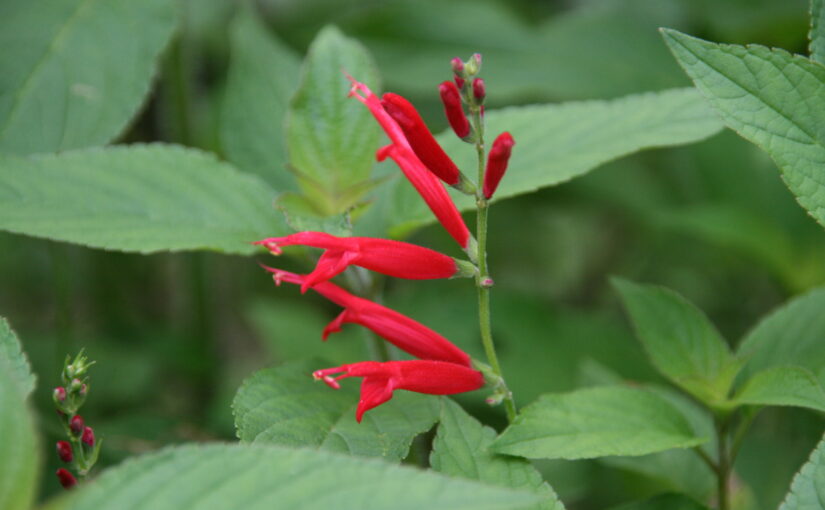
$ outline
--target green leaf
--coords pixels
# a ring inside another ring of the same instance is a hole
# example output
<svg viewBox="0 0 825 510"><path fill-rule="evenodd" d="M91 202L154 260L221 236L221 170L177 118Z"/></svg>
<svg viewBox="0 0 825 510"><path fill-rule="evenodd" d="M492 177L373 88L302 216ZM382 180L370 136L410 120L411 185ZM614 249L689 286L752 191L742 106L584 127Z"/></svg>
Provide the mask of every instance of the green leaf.
<svg viewBox="0 0 825 510"><path fill-rule="evenodd" d="M31 157L0 156L0 229L12 232L107 249L144 253L167 251L210 249L231 253L250 253L255 249L249 243L267 236L283 234L288 231L281 216L272 207L273 191L258 179L241 173L207 153L177 146L153 144L82 150L62 154Z"/></svg>
<svg viewBox="0 0 825 510"><path fill-rule="evenodd" d="M778 510L825 510L825 438L823 438L806 463L794 478L789 492Z"/></svg>
<svg viewBox="0 0 825 510"><path fill-rule="evenodd" d="M712 135L723 127L714 113L704 104L700 95L694 89L678 89L660 92L634 95L610 101L590 101L516 107L486 113L487 137L490 142L499 132L510 131L516 142L508 170L493 199L500 200L562 183L586 173L605 163L641 150L696 142ZM396 236L407 229L435 221L432 215L407 182L399 179L385 186L372 213L381 216ZM439 135L438 140L461 168L470 175L474 175L477 164L474 151L449 131ZM461 210L475 210L475 205L472 199L454 192L452 196Z"/></svg>
<svg viewBox="0 0 825 510"><path fill-rule="evenodd" d="M663 29L663 36L676 58L729 128L763 149L773 158L782 171L784 181L800 203L820 224L825 225L825 172L822 165L825 160L825 137L821 112L825 111L825 67L800 56L758 45L745 46L717 44L691 37L673 30Z"/></svg>
<svg viewBox="0 0 825 510"><path fill-rule="evenodd" d="M563 510L564 507L550 486L543 480L541 475L529 462L524 459L499 455L490 451L489 447L497 435L492 428L484 426L454 401L444 398L438 430L430 457L430 464L434 470L452 476L476 480L489 484L518 489L530 490L541 496L541 502L529 507L530 510Z"/></svg>
<svg viewBox="0 0 825 510"><path fill-rule="evenodd" d="M26 399L34 389L36 385L36 377L32 372L29 362L16 335L5 318L0 317L0 371L9 374L9 378L13 381L20 391L23 399Z"/></svg>
<svg viewBox="0 0 825 510"><path fill-rule="evenodd" d="M746 382L742 389L738 391L733 401L738 404L792 406L805 407L825 412L825 389L815 375L808 369L796 366L780 366L767 369L757 373Z"/></svg>
<svg viewBox="0 0 825 510"><path fill-rule="evenodd" d="M707 507L682 494L674 493L665 493L643 501L633 502L612 508L611 510L707 510Z"/></svg>
<svg viewBox="0 0 825 510"><path fill-rule="evenodd" d="M695 306L671 290L656 286L636 284L626 280L614 278L613 285L619 293L630 317L637 335L655 366L662 374L687 391L708 404L720 404L725 401L733 381L741 365L731 354L727 344L707 317Z"/></svg>
<svg viewBox="0 0 825 510"><path fill-rule="evenodd" d="M411 441L417 435L430 429L438 419L439 401L435 397L407 392L397 392L390 401L366 413L360 425L355 420L355 409L359 398L355 383L342 385L342 390L336 391L311 377L313 371L326 366L323 361L302 361L260 371L247 379L239 390L233 403L238 437L244 442L296 446L309 446L325 450L344 452L358 456L381 457L398 461L407 455Z"/></svg>
<svg viewBox="0 0 825 510"><path fill-rule="evenodd" d="M220 129L221 142L229 160L243 170L258 175L279 190L295 189L295 178L286 170L287 158L285 142L285 119L289 101L297 87L300 62L295 52L270 35L251 8L243 8L230 26L230 62L224 99L221 112Z"/></svg>
<svg viewBox="0 0 825 510"><path fill-rule="evenodd" d="M793 299L767 316L744 338L738 349L738 357L747 361L742 374L749 377L768 368L790 365L806 368L816 375L821 384L825 384L825 351L822 347L822 340L825 336L825 287L821 287Z"/></svg>
<svg viewBox="0 0 825 510"><path fill-rule="evenodd" d="M535 495L447 477L431 472L389 464L373 459L360 459L331 453L271 446L227 445L214 444L206 446L188 446L168 449L127 462L107 472L55 506L63 510L222 510L233 508L248 510L270 510L274 508L288 508L292 510L419 510L423 508L434 510L496 510L519 509L535 500Z"/></svg>
<svg viewBox="0 0 825 510"><path fill-rule="evenodd" d="M492 449L496 452L533 458L562 458L569 459L592 458L611 455L641 455L676 448L694 447L707 439L695 436L685 417L672 405L657 394L643 389L615 386L605 386L579 390L564 394L546 394L525 408L516 419L493 444Z"/></svg>
<svg viewBox="0 0 825 510"><path fill-rule="evenodd" d="M0 151L21 154L62 151L106 144L118 136L139 108L149 91L158 57L171 37L176 21L177 3L165 0L47 0L32 2L25 0L4 0L0 9L0 95Z"/></svg>
<svg viewBox="0 0 825 510"><path fill-rule="evenodd" d="M378 144L379 127L364 104L346 95L350 88L345 72L379 92L379 76L369 53L357 42L344 36L338 29L330 26L323 29L310 46L302 71L301 83L290 105L287 128L287 140L291 165L299 177L301 188L325 215L343 212L355 203L363 192L374 163L374 154Z"/></svg>
<svg viewBox="0 0 825 510"><path fill-rule="evenodd" d="M809 48L812 60L821 64L825 64L825 27L822 26L825 22L825 9L823 9L823 0L811 0L810 6L811 12L809 39L810 43Z"/></svg>
<svg viewBox="0 0 825 510"><path fill-rule="evenodd" d="M33 502L36 489L36 476L39 463L34 424L18 386L16 376L21 374L8 371L2 365L2 352L0 352L0 422L0 494L0 507L4 510L28 510ZM1 328L5 321L0 324Z"/></svg>

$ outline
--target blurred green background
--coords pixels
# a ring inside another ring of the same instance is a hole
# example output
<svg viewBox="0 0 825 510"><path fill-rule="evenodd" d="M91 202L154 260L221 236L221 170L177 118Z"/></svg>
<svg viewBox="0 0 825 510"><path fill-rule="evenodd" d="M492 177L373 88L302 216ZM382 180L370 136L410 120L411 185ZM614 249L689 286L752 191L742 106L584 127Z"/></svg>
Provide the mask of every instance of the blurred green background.
<svg viewBox="0 0 825 510"><path fill-rule="evenodd" d="M674 149L651 151L617 161L569 183L497 204L491 211L490 262L496 285L493 294L493 327L510 384L521 406L546 391L563 391L617 377L638 381L662 382L648 364L606 281L611 274L672 287L704 309L733 346L760 317L793 296L825 282L825 232L797 205L768 156L726 130L703 143ZM336 363L364 359L363 337L353 325L321 348L320 331L337 310L316 296L301 297L295 288L275 289L253 259L200 253L141 256L107 252L0 233L0 309L17 331L41 380L35 400L49 444L60 435L49 399L65 355L84 347L96 364L85 418L105 440L102 466L178 441L234 438L230 402L242 379L254 370L290 358L318 353ZM527 103L613 98L632 93L690 85L655 31L663 25L716 41L765 44L805 53L808 3L804 0L518 0L510 1L448 0L262 0L254 6L273 33L302 56L317 31L330 22L365 44L376 58L386 89L408 95L436 132L446 127L436 95L437 83L449 78L449 58L482 52L490 108ZM228 27L242 4L221 0L183 1L178 35L166 52L153 95L122 141L170 141L223 154L220 111L229 62ZM705 499L714 485L704 466L682 451L644 457L539 464L569 509L603 508L675 488ZM762 413L747 438L736 467L737 498L751 508L774 509L821 433L824 417L800 410L773 408ZM480 355L473 288L463 282L387 282L386 303L428 324L476 356ZM429 227L414 234L411 241L453 254L452 241L439 228ZM501 411L486 409L478 395L461 399L476 413L501 426ZM278 264L305 271L310 261L282 258ZM45 483L44 494L56 491L56 484Z"/></svg>

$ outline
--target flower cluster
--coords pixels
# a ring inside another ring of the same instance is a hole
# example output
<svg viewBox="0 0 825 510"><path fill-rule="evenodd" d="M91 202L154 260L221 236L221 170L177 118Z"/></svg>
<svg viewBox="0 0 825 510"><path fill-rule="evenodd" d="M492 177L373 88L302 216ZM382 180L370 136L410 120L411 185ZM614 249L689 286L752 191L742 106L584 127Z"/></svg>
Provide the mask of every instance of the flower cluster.
<svg viewBox="0 0 825 510"><path fill-rule="evenodd" d="M269 238L256 242L277 256L284 246L301 245L325 250L312 273L302 275L264 266L271 273L276 284L286 282L301 286L302 293L312 289L344 309L322 332L323 340L349 322L362 325L400 349L419 359L399 361L366 361L314 371L313 376L338 390L340 378L363 377L356 418L359 423L365 412L391 399L395 389L438 395L451 394L476 390L484 385L484 376L476 369L466 353L438 333L418 322L378 303L356 296L329 281L352 265L397 278L420 279L480 277L476 265L478 246L442 182L481 200L490 199L505 171L513 141L509 133L503 133L494 143L489 157L481 196L473 182L464 175L440 146L412 104L400 95L388 93L379 98L364 84L349 77L352 84L350 95L367 107L390 140L390 144L378 149L376 156L379 161L389 158L395 162L446 230L467 254L471 261L457 259L420 246L392 240L362 237L338 237L322 232L300 232L286 236ZM456 80L444 82L439 88L448 121L458 136L471 143L481 139L477 126L471 126L463 109L462 100L481 106L486 88L481 78L473 78L480 65L480 56L474 55L466 67L458 58L452 62Z"/></svg>

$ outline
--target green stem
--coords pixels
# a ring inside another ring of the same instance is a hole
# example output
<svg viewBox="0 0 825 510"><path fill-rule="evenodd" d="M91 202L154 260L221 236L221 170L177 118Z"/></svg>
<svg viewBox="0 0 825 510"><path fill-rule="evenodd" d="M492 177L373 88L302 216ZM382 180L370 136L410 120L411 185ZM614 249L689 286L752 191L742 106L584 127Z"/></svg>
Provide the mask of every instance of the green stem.
<svg viewBox="0 0 825 510"><path fill-rule="evenodd" d="M502 382L504 381L502 370L497 355L491 330L490 293L491 280L488 273L486 254L488 219L488 203L483 194L484 167L485 153L483 130L479 106L471 105L472 120L476 137L475 144L478 158L477 215L477 256L478 274L476 282L478 296L480 333L482 342L489 365ZM512 422L516 416L516 408L513 396L505 386L504 390L505 394L504 400L508 421Z"/></svg>
<svg viewBox="0 0 825 510"><path fill-rule="evenodd" d="M716 423L718 454L717 472L718 510L729 510L729 479L731 466L730 457L730 452L728 448L728 422L726 418L718 419Z"/></svg>

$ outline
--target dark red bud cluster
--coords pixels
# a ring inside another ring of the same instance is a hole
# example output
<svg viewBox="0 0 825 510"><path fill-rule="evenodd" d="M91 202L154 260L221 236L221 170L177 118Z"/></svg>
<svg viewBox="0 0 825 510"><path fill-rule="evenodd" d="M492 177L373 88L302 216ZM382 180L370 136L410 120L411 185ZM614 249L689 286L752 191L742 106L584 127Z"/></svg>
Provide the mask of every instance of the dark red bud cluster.
<svg viewBox="0 0 825 510"><path fill-rule="evenodd" d="M484 81L482 78L474 78L472 85L473 87L473 96L479 103L483 102L486 95L486 91Z"/></svg>
<svg viewBox="0 0 825 510"><path fill-rule="evenodd" d="M72 462L73 458L73 451L71 445L68 441L63 440L56 443L56 449L58 456L60 460L66 463Z"/></svg>
<svg viewBox="0 0 825 510"><path fill-rule="evenodd" d="M95 437L94 432L92 428L88 426L84 428L81 439L83 443L90 447L94 447L95 441Z"/></svg>
<svg viewBox="0 0 825 510"><path fill-rule="evenodd" d="M80 415L76 415L71 418L70 423L70 428L73 434L77 436L82 434L85 427L85 423L83 419Z"/></svg>
<svg viewBox="0 0 825 510"><path fill-rule="evenodd" d="M56 471L56 475L62 487L67 490L71 489L77 485L77 480L66 468L60 468Z"/></svg>

